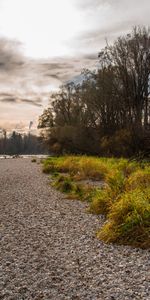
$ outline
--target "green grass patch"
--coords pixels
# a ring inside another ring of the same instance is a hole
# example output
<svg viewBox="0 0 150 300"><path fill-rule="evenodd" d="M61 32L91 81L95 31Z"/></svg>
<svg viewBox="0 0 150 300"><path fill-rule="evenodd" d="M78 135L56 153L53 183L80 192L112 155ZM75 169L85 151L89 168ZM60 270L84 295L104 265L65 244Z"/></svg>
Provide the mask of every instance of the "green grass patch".
<svg viewBox="0 0 150 300"><path fill-rule="evenodd" d="M111 208L112 204L111 190L108 188L104 189L97 189L93 195L92 196L91 202L89 208L89 212L96 214L101 214L107 216Z"/></svg>
<svg viewBox="0 0 150 300"><path fill-rule="evenodd" d="M54 177L54 173L52 176L52 177L54 180L52 185L60 191L67 194L67 198L72 199L78 199L82 201L90 201L92 196L93 190L91 187L84 186L84 185L74 181L74 179L69 175L62 175L60 174Z"/></svg>
<svg viewBox="0 0 150 300"><path fill-rule="evenodd" d="M136 247L149 248L150 246L150 167L148 163L132 161L128 161L127 159L105 158L82 156L64 156L60 157L51 157L44 161L43 166L43 172L51 174L54 181L54 186L59 190L67 194L68 198L74 199L78 199L89 202L89 207L88 211L95 214L101 214L106 217L106 221L98 233L98 237L106 242L115 242L120 244L131 245ZM84 184L84 180L89 180L100 181L105 184L100 188Z"/></svg>
<svg viewBox="0 0 150 300"><path fill-rule="evenodd" d="M108 220L99 232L97 236L106 242L116 242L120 244L131 245L135 247L148 248L150 247L150 188L143 190L139 189L135 189L134 191L126 192L121 196L119 200L112 205L110 212L108 215Z"/></svg>
<svg viewBox="0 0 150 300"><path fill-rule="evenodd" d="M146 166L144 169L140 169L133 173L126 181L126 190L133 190L137 188L144 189L150 187L150 167Z"/></svg>
<svg viewBox="0 0 150 300"><path fill-rule="evenodd" d="M61 157L51 157L45 160L43 164L43 172L47 173L51 173L55 171L61 172L64 173L68 173L75 176L79 180L88 178L89 179L101 180L105 179L110 169L111 168L116 165L116 160L114 159L101 159L96 157L80 156L63 156Z"/></svg>
<svg viewBox="0 0 150 300"><path fill-rule="evenodd" d="M74 191L75 190L75 186L71 179L71 177L67 176L60 175L60 177L59 175L54 183L54 186L59 190L62 192L66 193L70 193Z"/></svg>

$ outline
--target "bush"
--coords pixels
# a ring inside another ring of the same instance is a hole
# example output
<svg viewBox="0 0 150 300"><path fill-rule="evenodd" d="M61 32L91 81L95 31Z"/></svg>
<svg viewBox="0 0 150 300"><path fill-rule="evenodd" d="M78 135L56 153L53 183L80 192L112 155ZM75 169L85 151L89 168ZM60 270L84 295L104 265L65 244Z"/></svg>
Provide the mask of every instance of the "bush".
<svg viewBox="0 0 150 300"><path fill-rule="evenodd" d="M115 155L113 156L121 157L119 156L127 157L133 154L133 136L132 131L131 131L127 129L122 129L117 131L116 131L113 136L104 136L101 140L100 146L101 146L102 153L108 156Z"/></svg>
<svg viewBox="0 0 150 300"><path fill-rule="evenodd" d="M54 143L51 147L51 151L56 154L60 154L62 151L62 145L59 143L58 142Z"/></svg>

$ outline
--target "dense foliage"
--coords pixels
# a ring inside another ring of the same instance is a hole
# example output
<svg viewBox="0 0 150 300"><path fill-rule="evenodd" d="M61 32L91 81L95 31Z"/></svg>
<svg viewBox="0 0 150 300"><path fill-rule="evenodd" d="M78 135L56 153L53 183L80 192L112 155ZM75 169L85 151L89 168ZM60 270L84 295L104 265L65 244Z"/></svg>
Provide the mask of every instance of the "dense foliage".
<svg viewBox="0 0 150 300"><path fill-rule="evenodd" d="M46 128L46 138L50 149L56 153L82 153L102 155L130 156L140 151L148 151L150 146L150 136L149 132L150 126L150 30L145 28L134 28L132 32L124 37L119 37L112 46L106 45L105 49L99 53L99 68L92 72L88 70L83 72L83 82L77 86L73 83L69 83L61 88L60 91L54 94L49 108L45 110L39 120L39 128Z"/></svg>

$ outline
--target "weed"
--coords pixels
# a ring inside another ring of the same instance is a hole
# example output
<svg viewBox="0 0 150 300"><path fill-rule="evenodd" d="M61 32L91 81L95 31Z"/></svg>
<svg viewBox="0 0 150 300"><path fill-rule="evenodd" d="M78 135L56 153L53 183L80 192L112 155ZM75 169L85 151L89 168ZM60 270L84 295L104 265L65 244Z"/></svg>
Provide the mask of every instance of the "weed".
<svg viewBox="0 0 150 300"><path fill-rule="evenodd" d="M34 158L30 161L33 163L35 163L37 161L36 158Z"/></svg>

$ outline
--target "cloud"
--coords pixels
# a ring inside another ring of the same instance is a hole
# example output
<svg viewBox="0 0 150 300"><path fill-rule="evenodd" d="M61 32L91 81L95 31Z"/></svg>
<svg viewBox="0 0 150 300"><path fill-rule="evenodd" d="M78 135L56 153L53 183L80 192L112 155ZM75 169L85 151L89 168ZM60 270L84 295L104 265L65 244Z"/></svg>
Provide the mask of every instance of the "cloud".
<svg viewBox="0 0 150 300"><path fill-rule="evenodd" d="M119 36L131 31L132 27L136 25L150 25L150 20L149 16L150 4L149 0L79 0L70 0L77 10L82 20L82 25L80 30L73 39L69 38L65 43L65 47L69 49L69 56L43 59L34 59L26 57L23 52L23 45L18 41L0 37L0 120L9 122L9 118L16 119L18 123L23 120L29 124L29 120L43 112L43 107L47 106L49 101L51 91L58 89L58 87L67 81L79 75L84 68L95 68L98 60L97 56L99 51L105 46L106 38L110 44Z"/></svg>
<svg viewBox="0 0 150 300"><path fill-rule="evenodd" d="M93 9L100 5L104 3L104 2L103 0L85 0L87 1L83 0L73 0L74 4L80 8L81 9L86 10L90 9L94 8ZM108 0L104 1L107 2L110 0L106 1Z"/></svg>
<svg viewBox="0 0 150 300"><path fill-rule="evenodd" d="M108 5L112 8L118 9L118 8L123 10L124 7L126 7L130 6L130 8L132 11L133 13L133 9L135 12L138 7L144 8L144 6L147 7L149 6L149 0L142 0L144 1L138 0L102 0L73 0L74 4L81 9L86 10L94 10L96 13L97 8L101 6L108 6Z"/></svg>
<svg viewBox="0 0 150 300"><path fill-rule="evenodd" d="M0 100L1 102L12 103L16 103L16 99L12 97L8 97L4 98Z"/></svg>
<svg viewBox="0 0 150 300"><path fill-rule="evenodd" d="M110 0L86 0L88 1L80 0L73 0L75 5L76 5L82 14L82 17L86 25L85 30L80 32L78 36L70 42L70 46L75 50L81 53L85 53L98 52L104 47L106 43L106 38L111 44L118 36L123 35L131 31L134 26L150 26L150 19L149 15L150 7L150 1L148 0Z"/></svg>
<svg viewBox="0 0 150 300"><path fill-rule="evenodd" d="M19 99L19 102L28 104L39 107L43 107L43 106L40 102L39 104L39 100L23 99Z"/></svg>
<svg viewBox="0 0 150 300"><path fill-rule="evenodd" d="M30 94L34 91L38 94L45 91L49 92L53 89L58 87L71 77L81 72L84 67L90 67L94 63L95 57L94 55L84 56L83 55L63 58L37 59L33 59L25 57L21 51L21 45L19 42L5 39L0 39L0 85L1 91L6 94L15 90L21 93L26 93Z"/></svg>
<svg viewBox="0 0 150 300"><path fill-rule="evenodd" d="M44 106L42 104L42 98L37 98L37 95L36 94L34 95L35 94L31 95L30 93L30 98L24 98L20 96L22 95L16 95L9 93L0 93L0 102L3 103L20 104L26 103L26 104L35 106L40 107ZM32 96L32 100L31 98Z"/></svg>
<svg viewBox="0 0 150 300"><path fill-rule="evenodd" d="M0 72L8 72L8 73L13 71L14 72L20 69L24 64L24 59L22 55L19 50L19 48L21 45L18 41L10 40L3 38L1 38L0 41Z"/></svg>
<svg viewBox="0 0 150 300"><path fill-rule="evenodd" d="M20 124L21 121L26 132L28 128L29 121L33 119L35 129L38 122L38 116L42 114L43 108L47 106L50 100L50 94L60 86L73 77L79 74L84 67L93 68L97 58L95 54L81 55L75 55L71 57L61 57L46 59L32 59L24 56L22 51L21 44L15 41L4 39L0 39L0 126L10 130L15 128L15 124Z"/></svg>

